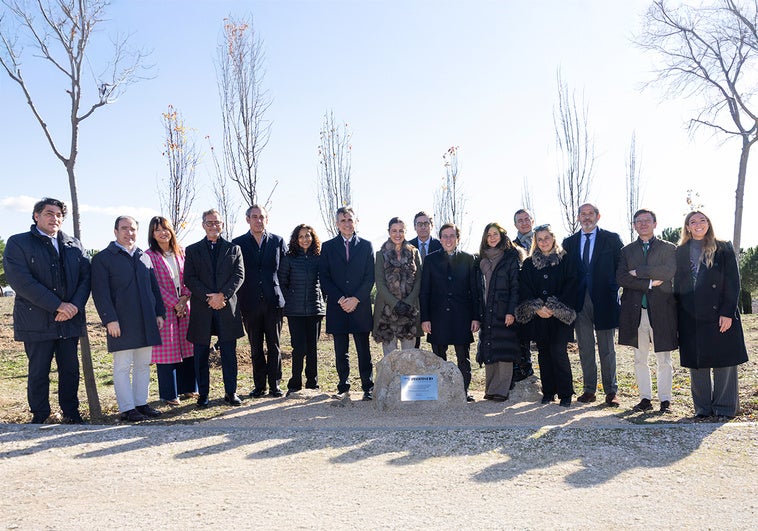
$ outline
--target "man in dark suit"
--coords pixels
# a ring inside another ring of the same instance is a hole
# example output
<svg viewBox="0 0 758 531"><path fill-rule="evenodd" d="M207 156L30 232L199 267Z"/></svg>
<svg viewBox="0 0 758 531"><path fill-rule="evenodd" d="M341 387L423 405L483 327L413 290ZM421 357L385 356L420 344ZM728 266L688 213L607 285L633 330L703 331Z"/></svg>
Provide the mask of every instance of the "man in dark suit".
<svg viewBox="0 0 758 531"><path fill-rule="evenodd" d="M414 217L414 226L417 236L408 242L417 248L423 262L428 255L442 249L441 243L439 239L433 237L433 219L424 211L420 211ZM415 348L420 348L421 337L417 337L415 344Z"/></svg>
<svg viewBox="0 0 758 531"><path fill-rule="evenodd" d="M51 362L55 356L58 375L58 399L63 415L63 422L79 424L84 422L79 411L78 389L80 376L77 352L79 337L86 334L85 306L90 294L90 264L79 241L60 230L67 212L66 206L61 200L44 198L33 206L33 224L28 232L10 236L2 259L7 280L16 293L13 314L14 340L23 342L28 361L27 395L33 424L45 423L51 412L49 393Z"/></svg>
<svg viewBox="0 0 758 531"><path fill-rule="evenodd" d="M417 236L408 242L417 248L423 261L427 255L442 249L441 241L432 236L433 224L432 217L422 210L414 216L414 226Z"/></svg>
<svg viewBox="0 0 758 531"><path fill-rule="evenodd" d="M616 273L623 245L618 234L598 228L597 224L601 214L596 206L588 203L579 207L578 220L582 229L562 242L568 258L573 260L579 274L579 285L575 302L577 313L575 328L583 376L583 394L576 399L580 402L588 403L596 401L597 371L595 352L595 339L597 335L597 348L600 360L602 379L606 405L618 408L616 369L616 355L614 347L614 330L618 327L620 306Z"/></svg>
<svg viewBox="0 0 758 531"><path fill-rule="evenodd" d="M528 256L531 250L534 234L533 228L534 220L532 215L527 209L521 208L514 213L514 224L517 230L516 237L512 240L515 245L524 249ZM531 358L531 343L529 339L520 339L521 358L518 364L514 364L513 378L513 382L517 382L525 379L534 374Z"/></svg>
<svg viewBox="0 0 758 531"><path fill-rule="evenodd" d="M200 409L209 406L209 358L211 335L217 335L220 353L225 393L225 401L231 405L241 405L237 392L237 371L236 340L244 335L237 297L237 293L244 280L244 268L242 254L238 246L226 241L220 236L223 226L219 212L213 209L203 213L203 225L206 235L204 239L186 248L184 281L191 294L191 311L187 339L194 344L195 371L199 395L197 404Z"/></svg>
<svg viewBox="0 0 758 531"><path fill-rule="evenodd" d="M374 255L371 243L358 237L355 232L358 220L352 207L340 207L336 214L336 222L339 233L336 237L324 243L322 247L319 268L321 286L327 295L326 332L333 335L334 341L336 367L339 379L336 398L341 399L347 396L350 388L349 377L349 334L352 334L358 356L358 363L363 393L363 400L372 400L373 396L372 363L369 342L369 333L373 327L370 295L374 280Z"/></svg>
<svg viewBox="0 0 758 531"><path fill-rule="evenodd" d="M265 208L257 204L250 206L246 212L246 218L251 230L231 241L241 248L245 269L245 280L239 292L239 303L244 325L248 335L251 351L254 386L249 395L254 398L263 397L268 382L270 396L277 397L284 396L278 384L282 377L280 339L283 321L283 309L285 302L279 283L277 275L280 263L286 252L284 239L267 231L268 214ZM266 351L263 346L265 336Z"/></svg>

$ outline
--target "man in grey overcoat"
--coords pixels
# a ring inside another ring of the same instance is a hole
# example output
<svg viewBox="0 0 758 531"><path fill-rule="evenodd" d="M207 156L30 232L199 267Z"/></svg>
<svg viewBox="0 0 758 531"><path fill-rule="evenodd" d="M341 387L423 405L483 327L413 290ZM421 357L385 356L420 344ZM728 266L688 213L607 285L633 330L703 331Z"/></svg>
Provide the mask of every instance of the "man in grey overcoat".
<svg viewBox="0 0 758 531"><path fill-rule="evenodd" d="M648 364L648 354L652 346L657 358L657 387L661 413L670 411L673 371L671 352L677 348L677 329L676 304L673 294L673 278L676 272L676 248L673 244L655 237L654 233L657 223L655 212L642 208L634 214L633 221L638 238L622 249L617 274L618 283L623 289L621 303L618 344L634 347L634 367L641 400L633 409L637 411L645 412L653 410L651 373Z"/></svg>

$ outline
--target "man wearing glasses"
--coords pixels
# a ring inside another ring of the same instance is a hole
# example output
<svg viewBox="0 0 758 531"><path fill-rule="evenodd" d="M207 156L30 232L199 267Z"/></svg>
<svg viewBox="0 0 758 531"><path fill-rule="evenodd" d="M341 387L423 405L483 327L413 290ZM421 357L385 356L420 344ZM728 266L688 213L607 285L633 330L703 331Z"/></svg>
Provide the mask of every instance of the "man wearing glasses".
<svg viewBox="0 0 758 531"><path fill-rule="evenodd" d="M203 213L203 227L207 237L186 248L184 282L191 292L191 308L189 328L187 339L194 344L195 371L199 395L197 403L198 408L206 408L209 404L209 357L211 336L217 336L220 353L225 394L225 401L231 405L241 405L237 392L237 373L236 340L244 335L242 322L236 295L244 280L244 268L242 254L239 247L220 237L223 226L219 212L213 209Z"/></svg>
<svg viewBox="0 0 758 531"><path fill-rule="evenodd" d="M414 226L417 236L408 242L417 248L423 261L429 254L442 249L441 241L432 236L433 222L432 217L423 211L419 211L414 217Z"/></svg>
<svg viewBox="0 0 758 531"><path fill-rule="evenodd" d="M633 346L635 373L641 400L632 410L640 412L653 411L651 376L647 360L651 345L657 356L657 387L661 413L670 412L673 370L671 352L678 347L677 332L677 312L672 283L676 270L676 248L674 244L655 238L656 216L651 210L641 209L634 214L634 226L639 238L623 248L617 272L618 283L623 289L620 318L618 344Z"/></svg>

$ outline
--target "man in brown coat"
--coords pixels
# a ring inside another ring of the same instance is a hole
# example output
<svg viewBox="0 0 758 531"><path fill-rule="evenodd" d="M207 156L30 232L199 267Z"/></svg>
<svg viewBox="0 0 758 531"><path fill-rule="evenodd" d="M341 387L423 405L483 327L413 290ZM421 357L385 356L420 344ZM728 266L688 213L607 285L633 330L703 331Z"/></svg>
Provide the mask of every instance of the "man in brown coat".
<svg viewBox="0 0 758 531"><path fill-rule="evenodd" d="M651 210L641 209L634 214L634 226L639 238L623 248L617 271L617 281L623 289L621 304L618 343L634 347L636 378L642 400L632 409L643 412L652 411L652 387L650 371L648 365L648 355L651 345L657 355L657 385L661 412L669 412L672 388L672 370L671 351L677 348L677 333L676 304L673 294L672 281L676 271L676 248L673 244L656 238L653 234L657 224L655 215Z"/></svg>

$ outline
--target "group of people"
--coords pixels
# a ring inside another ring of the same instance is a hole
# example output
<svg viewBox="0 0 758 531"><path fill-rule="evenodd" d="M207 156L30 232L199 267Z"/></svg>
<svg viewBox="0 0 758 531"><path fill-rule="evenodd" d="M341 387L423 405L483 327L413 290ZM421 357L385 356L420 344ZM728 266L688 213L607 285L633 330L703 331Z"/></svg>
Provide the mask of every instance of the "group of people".
<svg viewBox="0 0 758 531"><path fill-rule="evenodd" d="M369 336L382 345L385 356L396 349L418 348L424 334L434 353L445 359L452 345L469 402L471 374L470 347L478 333L476 361L485 367L485 400L506 401L516 382L532 375L531 344L536 343L543 404L570 406L575 393L567 346L576 337L584 387L576 400L586 404L597 400L597 349L605 404L618 407L614 330L619 329L618 344L634 346L634 367L640 395L635 411L653 411L649 351L657 356L657 386L660 412L670 411L672 394L672 351L679 348L681 364L689 369L696 416L734 417L738 410L737 366L748 359L738 310L739 274L732 244L716 240L710 220L700 210L687 214L679 247L655 237L656 215L645 208L633 215L637 239L624 247L618 234L599 228L600 210L590 203L578 208L579 231L559 243L550 225L536 226L530 212L522 208L514 214L515 239L495 221L484 228L478 255L459 250L460 229L450 222L442 225L435 239L432 217L422 211L413 218L416 237L407 241L405 221L395 216L388 222L388 238L375 254L371 242L357 235L358 218L351 206L338 208L335 219L338 235L322 244L313 226L298 224L288 240L267 231L268 212L258 204L245 211L250 230L229 242L222 237L223 220L214 208L202 214L203 239L182 249L170 221L158 215L149 222L147 251L137 246L138 223L132 216L119 216L114 223L115 241L88 261L80 242L59 230L67 212L64 202L46 197L34 205L31 231L9 237L3 258L7 279L16 292L13 335L23 343L29 361L28 398L33 423L42 423L50 416L49 372L55 356L59 374L59 400L64 422L80 423L78 338L86 333L84 311L90 292L107 334L108 351L113 354L114 388L122 420L134 422L162 414L147 403L151 363L156 364L160 400L169 405L179 405L182 399L194 399L198 408L209 407L209 354L214 347L220 354L225 401L232 406L242 404L237 391L237 340L247 333L253 366L252 398L285 396L305 388L318 389L317 346L325 316L327 333L333 336L338 383L335 398L342 399L350 393L349 341L352 334L357 355L363 401L373 399L373 370ZM285 316L292 341L292 374L283 391L280 339Z"/></svg>

